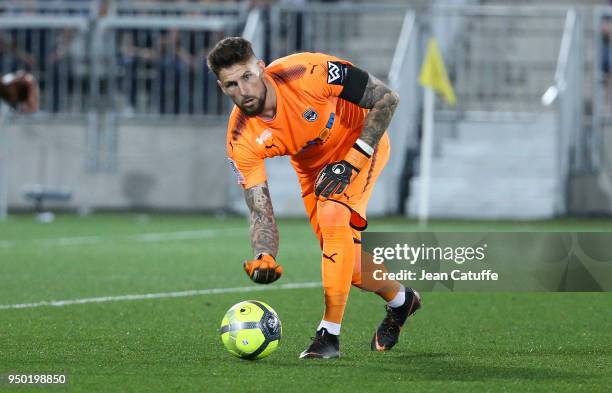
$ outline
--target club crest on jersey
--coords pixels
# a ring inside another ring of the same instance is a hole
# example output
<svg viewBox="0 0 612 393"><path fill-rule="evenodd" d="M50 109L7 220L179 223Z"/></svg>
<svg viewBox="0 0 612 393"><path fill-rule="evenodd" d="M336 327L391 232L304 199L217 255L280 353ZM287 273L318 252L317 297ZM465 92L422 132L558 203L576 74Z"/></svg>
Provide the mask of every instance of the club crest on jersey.
<svg viewBox="0 0 612 393"><path fill-rule="evenodd" d="M307 150L311 147L317 145L322 145L330 138L335 117L335 113L331 113L325 128L322 129L317 137L313 139L308 141L300 150L298 154L303 152Z"/></svg>
<svg viewBox="0 0 612 393"><path fill-rule="evenodd" d="M307 121L312 122L316 121L318 118L318 114L314 109L310 108L308 108L303 114L303 116Z"/></svg>
<svg viewBox="0 0 612 393"><path fill-rule="evenodd" d="M328 66L328 73L327 84L343 85L344 81L346 75L347 69L346 65L345 65L340 62L333 62L329 61L331 62L327 62Z"/></svg>

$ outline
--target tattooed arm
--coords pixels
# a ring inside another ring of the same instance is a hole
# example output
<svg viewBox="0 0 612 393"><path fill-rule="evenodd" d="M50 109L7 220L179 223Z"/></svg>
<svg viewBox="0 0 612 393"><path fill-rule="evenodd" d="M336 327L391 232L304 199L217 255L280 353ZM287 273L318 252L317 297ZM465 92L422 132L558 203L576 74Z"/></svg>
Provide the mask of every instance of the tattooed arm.
<svg viewBox="0 0 612 393"><path fill-rule="evenodd" d="M250 231L251 243L255 257L250 261L245 261L244 265L244 269L248 276L255 282L261 284L269 284L279 279L282 275L283 270L281 265L277 264L275 260L278 251L279 241L279 234L274 215L267 184L267 181L245 190L245 199L250 211Z"/></svg>
<svg viewBox="0 0 612 393"><path fill-rule="evenodd" d="M343 91L340 97L356 103L362 108L371 109L366 116L361 134L343 160L328 164L319 173L315 181L315 195L327 198L335 194L342 194L352 179L355 172L359 172L370 160L375 148L388 126L399 102L399 96L372 75L360 70L356 74L357 79L364 77L365 88L360 100L355 97L357 89L353 85L344 87L348 92Z"/></svg>
<svg viewBox="0 0 612 393"><path fill-rule="evenodd" d="M359 102L359 106L370 110L365 119L364 126L359 138L370 146L375 147L388 127L399 101L399 95L393 91L371 74L369 74L368 81L363 96Z"/></svg>
<svg viewBox="0 0 612 393"><path fill-rule="evenodd" d="M244 191L245 199L250 212L250 235L252 248L256 258L261 254L267 254L276 257L279 245L279 234L274 214L267 182L250 188Z"/></svg>

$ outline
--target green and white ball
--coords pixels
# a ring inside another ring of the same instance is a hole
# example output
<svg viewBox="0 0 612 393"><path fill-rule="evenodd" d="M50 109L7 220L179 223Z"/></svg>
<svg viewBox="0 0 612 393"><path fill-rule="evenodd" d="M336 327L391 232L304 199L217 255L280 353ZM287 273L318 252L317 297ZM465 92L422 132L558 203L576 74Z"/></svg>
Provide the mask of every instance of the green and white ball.
<svg viewBox="0 0 612 393"><path fill-rule="evenodd" d="M281 322L276 312L267 304L263 302L252 300L237 303L228 310L223 318L220 330L221 339L226 349L233 355L240 358L250 360L260 359L268 356L277 349L281 338L282 329Z"/></svg>

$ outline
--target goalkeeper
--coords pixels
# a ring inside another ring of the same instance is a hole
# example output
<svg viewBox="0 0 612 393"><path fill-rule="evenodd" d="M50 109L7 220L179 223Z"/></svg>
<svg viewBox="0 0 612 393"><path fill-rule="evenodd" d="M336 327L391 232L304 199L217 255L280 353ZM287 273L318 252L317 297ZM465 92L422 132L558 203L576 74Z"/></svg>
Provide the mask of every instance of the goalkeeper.
<svg viewBox="0 0 612 393"><path fill-rule="evenodd" d="M381 351L390 349L398 342L400 330L408 317L420 307L421 301L417 292L394 281L364 282L361 272L361 233L367 226L366 209L374 184L389 158L390 144L386 131L399 100L399 96L370 74L339 58L319 53L299 53L278 59L267 66L255 57L250 43L243 38L231 37L219 41L207 56L208 67L216 74L220 88L235 104L228 123L227 152L233 170L244 191L246 203L250 211L250 231L254 257L244 264L245 271L254 282L266 284L276 281L282 274L282 268L275 260L279 245L279 236L267 183L264 159L288 154L300 182L302 198L312 227L320 242L322 250L322 270L325 310L312 342L300 358L331 358L340 356L339 343L340 329L351 285L375 292L387 302L387 314L372 338L371 349Z"/></svg>

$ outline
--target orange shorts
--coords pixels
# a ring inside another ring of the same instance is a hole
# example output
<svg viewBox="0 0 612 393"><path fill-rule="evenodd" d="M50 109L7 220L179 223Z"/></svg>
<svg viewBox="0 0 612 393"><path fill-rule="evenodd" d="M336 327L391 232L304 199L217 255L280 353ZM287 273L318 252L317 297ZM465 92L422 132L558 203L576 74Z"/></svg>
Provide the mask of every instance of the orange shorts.
<svg viewBox="0 0 612 393"><path fill-rule="evenodd" d="M374 186L379 176L389 159L390 153L390 144L388 135L385 131L370 160L350 183L343 193L334 195L327 199L334 200L348 207L351 211L351 215L350 224L353 230L354 237L359 240L361 238L360 234L367 226L366 208ZM302 198L313 230L321 242L321 233L317 218L317 201L326 199L315 196L314 191L314 180L319 173L299 178L303 193Z"/></svg>

